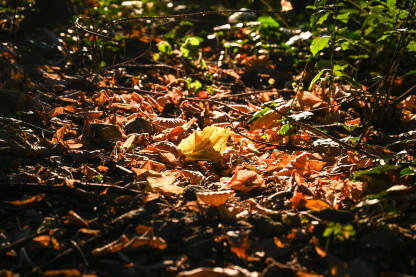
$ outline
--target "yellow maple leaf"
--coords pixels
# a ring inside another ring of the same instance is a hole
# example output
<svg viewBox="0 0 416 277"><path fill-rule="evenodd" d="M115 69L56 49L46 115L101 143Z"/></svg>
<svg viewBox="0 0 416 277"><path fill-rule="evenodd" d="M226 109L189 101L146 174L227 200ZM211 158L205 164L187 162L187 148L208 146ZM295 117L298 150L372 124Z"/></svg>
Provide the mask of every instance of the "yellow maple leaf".
<svg viewBox="0 0 416 277"><path fill-rule="evenodd" d="M231 133L229 129L214 126L210 126L205 128L201 131L195 132L186 138L181 141L178 147L186 157L189 160L200 160L219 161L221 158L225 150L227 141Z"/></svg>

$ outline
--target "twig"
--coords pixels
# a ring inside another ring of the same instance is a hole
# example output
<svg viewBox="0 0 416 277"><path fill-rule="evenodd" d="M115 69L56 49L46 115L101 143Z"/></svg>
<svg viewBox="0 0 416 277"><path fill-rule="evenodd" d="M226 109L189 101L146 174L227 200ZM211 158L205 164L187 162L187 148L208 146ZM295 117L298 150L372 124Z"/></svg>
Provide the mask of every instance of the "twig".
<svg viewBox="0 0 416 277"><path fill-rule="evenodd" d="M280 150L286 150L299 151L310 150L308 149L296 146L281 145L267 142L262 141L251 138L245 135L240 132L235 128L234 127L230 127L234 132L252 141L257 143L264 144L264 145L274 147Z"/></svg>
<svg viewBox="0 0 416 277"><path fill-rule="evenodd" d="M416 88L416 84L414 85L410 88L407 90L402 94L395 99L394 98L394 103L396 104L398 103L410 93Z"/></svg>
<svg viewBox="0 0 416 277"><path fill-rule="evenodd" d="M244 96L253 95L262 93L266 93L285 92L293 92L293 90L289 89L279 89L275 90L255 90L243 93L235 94L219 94L212 97L215 98L230 98Z"/></svg>
<svg viewBox="0 0 416 277"><path fill-rule="evenodd" d="M26 184L0 185L0 191L24 191L25 193L30 192L34 192L57 193L55 192L62 193L68 193L68 188L64 186L56 185L48 185L33 183L24 183ZM123 195L139 195L141 192L137 190L125 188L120 186L104 184L87 183L75 182L74 184L75 188L81 189L85 191L87 190L94 191L103 191L108 189L108 193L111 193Z"/></svg>
<svg viewBox="0 0 416 277"><path fill-rule="evenodd" d="M164 20L173 18L174 19L179 19L193 17L199 17L207 15L218 14L228 14L236 12L251 13L266 13L273 14L286 13L284 12L280 12L265 10L226 10L214 11L206 11L190 13L180 14L167 15L163 16L142 16L112 20L112 21L104 25L102 29L107 28L109 25L120 24L125 22L153 20ZM112 37L93 31L89 30L81 24L81 21L86 19L93 20L93 18L89 17L78 17L75 22L76 28L86 33L103 38L110 40L112 39Z"/></svg>
<svg viewBox="0 0 416 277"><path fill-rule="evenodd" d="M240 111L239 110L234 108L226 103L219 101L208 98L209 99L200 98L202 99L197 98L187 97L183 97L183 99L191 101L193 101L198 102L196 101L204 102L208 102L217 104L222 105L226 107L231 110L235 111L235 112L245 116L248 117L250 117L250 115L244 112Z"/></svg>
<svg viewBox="0 0 416 277"><path fill-rule="evenodd" d="M141 93L157 95L164 96L167 91L158 92L154 91L146 90L142 89L138 89L125 87L118 87L120 86L115 87L107 86L103 86L105 87L100 87L98 88L104 89L120 91L124 90L127 91L139 92Z"/></svg>
<svg viewBox="0 0 416 277"><path fill-rule="evenodd" d="M380 156L372 154L369 153L359 148L356 148L345 143L334 137L333 136L323 132L318 129L316 129L304 123L298 121L291 118L286 114L280 111L274 107L270 105L266 104L265 106L274 111L283 117L285 117L287 121L288 121L293 124L305 129L321 137L324 137L332 140L340 145L341 145L350 150L359 152L359 153L372 158L379 158Z"/></svg>
<svg viewBox="0 0 416 277"><path fill-rule="evenodd" d="M0 117L0 121L10 122L16 124L20 124L25 125L32 128L38 129L38 130L52 134L56 133L55 132L48 130L38 126L32 124L24 121L13 118L4 117Z"/></svg>

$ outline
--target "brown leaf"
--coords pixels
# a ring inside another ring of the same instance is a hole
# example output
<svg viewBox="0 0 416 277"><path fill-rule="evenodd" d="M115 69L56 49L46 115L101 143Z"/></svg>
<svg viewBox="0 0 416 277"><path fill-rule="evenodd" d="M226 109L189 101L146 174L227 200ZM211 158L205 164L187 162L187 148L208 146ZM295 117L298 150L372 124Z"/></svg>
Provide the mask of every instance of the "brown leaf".
<svg viewBox="0 0 416 277"><path fill-rule="evenodd" d="M158 177L150 177L150 176L146 178L148 184L153 191L162 193L163 194L169 196L177 194L181 194L184 190L184 188L175 185L171 185L176 181L177 177L177 174L171 173L166 173L168 174Z"/></svg>
<svg viewBox="0 0 416 277"><path fill-rule="evenodd" d="M325 101L317 96L313 92L303 91L302 92L298 92L296 96L297 100L301 106L303 108L307 110L314 109L321 107L325 107L327 104Z"/></svg>
<svg viewBox="0 0 416 277"><path fill-rule="evenodd" d="M265 183L264 179L258 174L254 171L250 170L241 169L236 172L235 173L230 181L227 185L228 188L245 192L248 192L256 188L263 186Z"/></svg>
<svg viewBox="0 0 416 277"><path fill-rule="evenodd" d="M70 105L62 107L57 107L49 113L50 118L51 117L55 117L61 114L68 113L75 113L77 110L74 106Z"/></svg>
<svg viewBox="0 0 416 277"><path fill-rule="evenodd" d="M284 168L275 174L277 176L291 176L296 173L298 173L302 176L307 175L321 171L326 164L325 162L317 160L315 156L309 153L303 152L290 161Z"/></svg>

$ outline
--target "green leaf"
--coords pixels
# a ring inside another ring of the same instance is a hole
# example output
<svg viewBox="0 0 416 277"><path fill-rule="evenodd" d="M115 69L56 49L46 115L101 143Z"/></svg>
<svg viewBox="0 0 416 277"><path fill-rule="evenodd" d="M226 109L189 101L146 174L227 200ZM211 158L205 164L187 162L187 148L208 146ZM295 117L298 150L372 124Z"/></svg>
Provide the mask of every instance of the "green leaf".
<svg viewBox="0 0 416 277"><path fill-rule="evenodd" d="M172 55L173 51L172 52L172 47L169 42L165 41L160 41L157 45L158 49L161 53L165 53L167 55Z"/></svg>
<svg viewBox="0 0 416 277"><path fill-rule="evenodd" d="M324 10L321 10L315 13L311 16L310 24L313 29L316 25L320 25L324 23L328 18L330 14L330 13Z"/></svg>
<svg viewBox="0 0 416 277"><path fill-rule="evenodd" d="M289 131L291 130L293 126L288 123L284 124L283 124L280 129L279 132L279 134L284 136L288 135Z"/></svg>
<svg viewBox="0 0 416 277"><path fill-rule="evenodd" d="M407 50L410 52L416 52L416 41L412 40L407 46Z"/></svg>
<svg viewBox="0 0 416 277"><path fill-rule="evenodd" d="M266 114L266 113L271 109L266 106L262 110L255 113L248 121L248 123L250 123L256 120ZM283 102L283 100L284 99L281 98L265 103L265 105L273 106L273 107Z"/></svg>
<svg viewBox="0 0 416 277"><path fill-rule="evenodd" d="M310 46L310 49L314 57L320 51L328 47L329 47L330 36L323 36L321 37L315 38L312 42Z"/></svg>
<svg viewBox="0 0 416 277"><path fill-rule="evenodd" d="M187 85L188 90L193 90L191 91L198 92L201 88L202 90L202 85L200 81L196 80L193 82L189 82Z"/></svg>
<svg viewBox="0 0 416 277"><path fill-rule="evenodd" d="M386 172L396 170L400 168L402 166L392 165L380 165L373 168L367 170L363 170L359 171L353 173L353 179L357 180L359 178L362 176L367 175L378 175L383 174Z"/></svg>
<svg viewBox="0 0 416 277"><path fill-rule="evenodd" d="M181 46L180 49L184 58L191 59L196 59L198 55L199 46L201 41L202 41L202 38L196 37L187 37L185 41Z"/></svg>
<svg viewBox="0 0 416 277"><path fill-rule="evenodd" d="M416 174L416 168L414 167L408 167L406 168L405 168L400 171L400 175L405 176L415 176Z"/></svg>
<svg viewBox="0 0 416 277"><path fill-rule="evenodd" d="M349 19L351 15L351 12L344 12L346 13L341 13L337 15L336 19L346 24L347 24Z"/></svg>
<svg viewBox="0 0 416 277"><path fill-rule="evenodd" d="M269 16L260 16L258 19L259 22L261 23L262 27L267 28L276 28L280 27L279 23L276 20Z"/></svg>
<svg viewBox="0 0 416 277"><path fill-rule="evenodd" d="M344 75L344 71L348 66L348 64L341 65L339 64L335 64L333 70L333 74L338 77L340 77Z"/></svg>

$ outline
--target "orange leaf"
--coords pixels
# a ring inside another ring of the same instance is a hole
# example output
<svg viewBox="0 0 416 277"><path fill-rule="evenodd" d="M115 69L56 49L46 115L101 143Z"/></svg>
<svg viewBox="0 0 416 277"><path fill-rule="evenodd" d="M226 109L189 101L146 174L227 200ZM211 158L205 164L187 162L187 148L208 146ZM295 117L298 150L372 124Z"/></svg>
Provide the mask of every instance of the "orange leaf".
<svg viewBox="0 0 416 277"><path fill-rule="evenodd" d="M50 248L57 250L61 249L60 248L59 242L53 237L48 235L42 235L34 238L33 237L33 241L40 243L41 245L45 247Z"/></svg>
<svg viewBox="0 0 416 277"><path fill-rule="evenodd" d="M223 190L225 191L211 192L197 192L196 195L199 201L209 205L218 206L225 204L226 201L235 194L233 191L229 190Z"/></svg>
<svg viewBox="0 0 416 277"><path fill-rule="evenodd" d="M238 170L233 176L231 180L226 186L232 189L247 192L259 187L263 186L265 183L264 179L258 174L254 171L242 169L243 170Z"/></svg>
<svg viewBox="0 0 416 277"><path fill-rule="evenodd" d="M304 193L297 193L297 194L293 196L290 200L294 209L301 209L305 207L306 200L304 195L302 194Z"/></svg>
<svg viewBox="0 0 416 277"><path fill-rule="evenodd" d="M330 206L325 202L321 200L316 200L312 199L310 200L306 200L306 203L304 204L307 209L318 211L323 209L330 208Z"/></svg>

